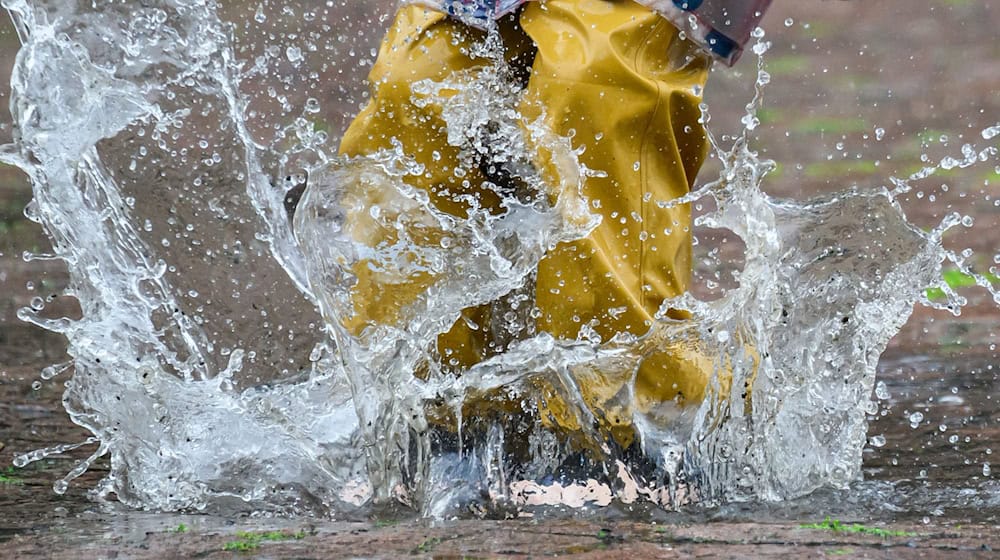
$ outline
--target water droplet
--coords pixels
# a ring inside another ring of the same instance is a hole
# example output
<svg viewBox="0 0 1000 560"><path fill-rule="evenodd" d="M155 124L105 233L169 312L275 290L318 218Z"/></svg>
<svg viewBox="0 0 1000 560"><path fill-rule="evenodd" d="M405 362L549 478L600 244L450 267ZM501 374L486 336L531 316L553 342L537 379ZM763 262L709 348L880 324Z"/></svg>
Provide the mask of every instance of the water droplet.
<svg viewBox="0 0 1000 560"><path fill-rule="evenodd" d="M887 400L891 398L891 395L889 391L887 386L884 381L878 381L875 388L875 393L876 397L880 400Z"/></svg>
<svg viewBox="0 0 1000 560"><path fill-rule="evenodd" d="M761 41L754 44L752 48L753 53L758 56L763 56L769 49L772 43L764 41Z"/></svg>
<svg viewBox="0 0 1000 560"><path fill-rule="evenodd" d="M786 27L791 27L793 24L794 26L794 19L789 17L784 22L784 23Z"/></svg>

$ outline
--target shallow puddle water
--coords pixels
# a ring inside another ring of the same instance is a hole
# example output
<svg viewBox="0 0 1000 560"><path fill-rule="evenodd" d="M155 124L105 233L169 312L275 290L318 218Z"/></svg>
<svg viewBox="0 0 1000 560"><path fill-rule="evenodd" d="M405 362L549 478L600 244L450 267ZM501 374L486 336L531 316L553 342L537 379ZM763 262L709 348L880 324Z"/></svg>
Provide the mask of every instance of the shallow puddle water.
<svg viewBox="0 0 1000 560"><path fill-rule="evenodd" d="M990 356L957 360L950 356L925 356L919 359L890 357L881 361L880 374L891 396L883 402L888 414L872 422L871 432L884 436L885 445L865 448L863 468L866 479L841 490L821 490L802 498L774 503L732 503L716 507L688 506L674 512L642 505L574 508L533 508L533 520L547 527L568 515L582 523L563 529L586 534L588 521L608 525L632 520L669 526L707 526L736 522L767 526L820 521L828 517L846 522L862 521L872 527L889 523L931 531L1000 519L1000 488L994 478L982 476L979 458L1000 445L1000 437L989 387L994 383ZM318 535L372 530L371 538L391 542L390 533L420 532L411 525L396 525L411 518L414 513L400 510L353 516L337 516L342 521L393 520L372 525L340 525L324 519L187 515L138 511L113 502L97 504L87 497L87 488L107 474L107 462L99 462L62 496L51 491L51 485L81 453L73 452L34 464L11 475L17 482L0 485L0 510L5 513L0 531L0 541L8 541L18 535L47 542L51 552L67 551L104 542L139 552L141 546L154 551L174 541L195 542L204 535L230 535L219 542L196 544L210 551L233 539L233 531L319 531ZM21 449L36 446L52 437L67 440L81 436L80 429L70 424L55 404L55 391L31 391L29 371L19 383L8 378L2 385L0 426L18 426L16 433L6 429L1 433L8 446ZM928 420L914 429L900 419L900 414L920 409ZM943 379L959 388L953 399L933 399ZM488 536L500 527L472 529ZM178 526L188 527L192 535L177 535ZM629 538L637 538L638 530L622 529ZM955 427L943 433L938 428L942 422ZM959 444L950 444L950 435L959 434ZM792 541L806 538L805 534L785 537ZM424 537L409 536L417 546Z"/></svg>

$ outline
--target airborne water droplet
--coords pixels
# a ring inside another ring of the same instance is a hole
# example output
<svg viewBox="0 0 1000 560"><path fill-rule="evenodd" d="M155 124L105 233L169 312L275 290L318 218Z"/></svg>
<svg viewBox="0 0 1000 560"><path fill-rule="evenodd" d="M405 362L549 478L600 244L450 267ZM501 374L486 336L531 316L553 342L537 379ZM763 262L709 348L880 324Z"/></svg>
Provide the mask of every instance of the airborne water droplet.
<svg viewBox="0 0 1000 560"><path fill-rule="evenodd" d="M891 395L885 382L881 380L877 382L875 389L875 393L876 397L880 400L887 400L891 398Z"/></svg>

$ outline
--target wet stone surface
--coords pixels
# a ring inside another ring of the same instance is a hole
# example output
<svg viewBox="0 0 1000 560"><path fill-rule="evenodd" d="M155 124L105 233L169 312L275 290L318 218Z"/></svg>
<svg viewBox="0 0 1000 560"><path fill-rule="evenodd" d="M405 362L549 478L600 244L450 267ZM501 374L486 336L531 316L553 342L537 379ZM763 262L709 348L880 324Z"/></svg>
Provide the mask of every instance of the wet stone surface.
<svg viewBox="0 0 1000 560"><path fill-rule="evenodd" d="M35 539L16 537L4 543L6 552L21 556L38 555L53 558L92 557L160 558L164 557L228 558L238 556L297 558L529 558L572 555L583 558L736 558L761 557L809 558L824 557L872 558L918 557L923 558L992 558L998 542L990 527L978 525L957 527L893 526L885 529L903 536L884 536L829 532L784 524L655 524L619 523L603 524L581 521L557 521L541 523L521 521L469 521L444 523L433 526L421 524L279 523L243 523L241 531L220 525L217 519L199 518L191 525L152 523L135 513L117 520L116 534L69 535L54 533L47 537ZM63 547L69 539L79 539L79 548L70 552Z"/></svg>

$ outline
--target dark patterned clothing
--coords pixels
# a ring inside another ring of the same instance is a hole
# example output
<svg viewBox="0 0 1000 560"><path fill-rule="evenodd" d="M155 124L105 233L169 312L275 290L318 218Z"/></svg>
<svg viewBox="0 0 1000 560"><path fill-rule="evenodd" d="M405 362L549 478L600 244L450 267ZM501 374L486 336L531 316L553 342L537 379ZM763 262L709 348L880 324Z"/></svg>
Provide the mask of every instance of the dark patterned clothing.
<svg viewBox="0 0 1000 560"><path fill-rule="evenodd" d="M756 28L772 0L635 0L667 18L692 39L727 64L733 64L740 56L746 43L750 40L752 31ZM418 4L442 11L478 27L485 27L490 21L511 13L529 0L401 0L405 4Z"/></svg>

